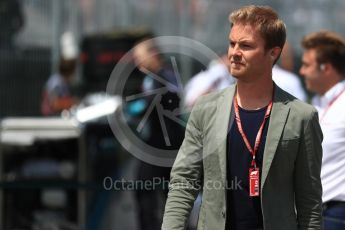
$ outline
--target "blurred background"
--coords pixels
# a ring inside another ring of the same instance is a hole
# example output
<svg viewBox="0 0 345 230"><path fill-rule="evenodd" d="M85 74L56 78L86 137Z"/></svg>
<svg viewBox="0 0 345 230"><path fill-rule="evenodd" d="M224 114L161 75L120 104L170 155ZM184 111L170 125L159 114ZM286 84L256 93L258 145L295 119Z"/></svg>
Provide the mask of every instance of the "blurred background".
<svg viewBox="0 0 345 230"><path fill-rule="evenodd" d="M245 4L271 5L285 22L288 30L289 56L287 63L281 62L281 66L298 75L302 50L299 42L306 33L323 29L332 30L345 36L345 0L264 0L256 1L234 0L69 0L0 0L0 104L1 134L0 157L0 229L142 229L138 220L138 205L133 191L106 191L103 186L104 178L108 177L113 180L125 178L129 180L135 178L135 170L139 160L132 158L113 136L106 119L90 119L91 121L76 122L68 118L76 114L78 108L96 104L106 99L105 93L108 80L115 65L138 41L147 36L183 36L201 42L219 55L227 53L229 27L228 16L229 12ZM183 83L207 67L191 60L180 60L180 75ZM128 92L134 92L138 87L138 80L134 78L127 83ZM61 97L59 101L49 101L56 97Z"/></svg>

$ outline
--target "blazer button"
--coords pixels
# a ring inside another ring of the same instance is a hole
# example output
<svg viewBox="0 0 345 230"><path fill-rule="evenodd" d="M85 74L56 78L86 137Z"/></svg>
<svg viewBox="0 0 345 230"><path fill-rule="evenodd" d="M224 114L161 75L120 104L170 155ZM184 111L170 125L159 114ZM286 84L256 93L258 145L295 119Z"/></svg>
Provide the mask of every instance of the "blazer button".
<svg viewBox="0 0 345 230"><path fill-rule="evenodd" d="M222 217L225 218L226 216L226 212L223 210L221 213Z"/></svg>

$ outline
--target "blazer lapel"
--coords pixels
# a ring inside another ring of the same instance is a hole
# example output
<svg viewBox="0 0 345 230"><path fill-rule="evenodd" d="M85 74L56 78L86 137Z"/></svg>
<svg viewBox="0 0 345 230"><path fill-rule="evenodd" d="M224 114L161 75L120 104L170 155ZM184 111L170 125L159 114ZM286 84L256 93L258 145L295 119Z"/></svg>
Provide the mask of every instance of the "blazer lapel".
<svg viewBox="0 0 345 230"><path fill-rule="evenodd" d="M270 168L278 146L280 138L282 134L289 112L290 108L286 104L288 99L284 95L283 91L279 87L275 86L275 92L272 109L270 117L269 124L264 152L262 171L262 175L261 180L262 180L261 187L261 193Z"/></svg>
<svg viewBox="0 0 345 230"><path fill-rule="evenodd" d="M227 139L228 129L231 111L232 109L232 104L233 98L235 91L235 86L231 86L225 90L221 96L218 100L217 105L216 127L217 133L216 143L218 147L217 149L217 153L219 156L219 163L223 182L225 183L226 181L226 172L227 174L226 165L226 155Z"/></svg>

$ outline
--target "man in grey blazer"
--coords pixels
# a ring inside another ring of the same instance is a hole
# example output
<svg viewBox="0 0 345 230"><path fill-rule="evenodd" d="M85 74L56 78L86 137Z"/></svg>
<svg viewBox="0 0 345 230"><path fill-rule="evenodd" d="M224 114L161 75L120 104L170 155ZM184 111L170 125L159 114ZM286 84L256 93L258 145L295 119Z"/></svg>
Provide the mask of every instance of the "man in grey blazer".
<svg viewBox="0 0 345 230"><path fill-rule="evenodd" d="M314 108L300 101L276 86L272 80L272 67L278 60L286 38L286 30L284 24L270 7L254 6L245 6L233 12L230 16L231 25L228 56L230 63L230 73L239 80L236 85L219 92L202 97L195 105L189 118L183 143L179 151L172 170L168 198L166 204L162 228L166 230L186 228L187 221L195 199L199 192L202 192L202 201L198 222L198 229L220 229L243 230L258 229L273 230L322 229L321 203L322 189L320 179L320 173L322 154L322 134L318 121L318 114Z"/></svg>

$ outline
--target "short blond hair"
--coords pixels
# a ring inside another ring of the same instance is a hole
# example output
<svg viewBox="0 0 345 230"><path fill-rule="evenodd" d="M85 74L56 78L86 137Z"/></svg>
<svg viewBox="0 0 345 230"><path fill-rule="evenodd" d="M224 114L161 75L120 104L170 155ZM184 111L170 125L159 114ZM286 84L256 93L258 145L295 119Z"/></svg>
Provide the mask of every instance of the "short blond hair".
<svg viewBox="0 0 345 230"><path fill-rule="evenodd" d="M265 49L267 50L278 46L282 49L285 43L286 39L286 27L283 21L279 17L277 13L269 6L261 6L249 5L240 8L232 12L229 16L229 20L232 28L234 24L249 24L258 28L261 35L265 41Z"/></svg>

